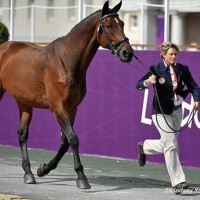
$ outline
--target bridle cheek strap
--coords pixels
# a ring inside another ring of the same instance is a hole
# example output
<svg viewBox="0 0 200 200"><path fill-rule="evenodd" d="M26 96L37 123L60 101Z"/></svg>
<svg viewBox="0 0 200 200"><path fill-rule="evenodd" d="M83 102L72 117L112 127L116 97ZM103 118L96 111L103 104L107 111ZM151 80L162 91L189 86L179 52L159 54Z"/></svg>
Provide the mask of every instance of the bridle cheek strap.
<svg viewBox="0 0 200 200"><path fill-rule="evenodd" d="M99 21L99 25L97 30L98 34L98 36L97 40L100 46L101 46L100 41L100 34L101 36L100 30L101 32L101 29L104 34L106 39L110 46L110 51L111 49L112 54L117 55L118 55L118 51L117 48L123 43L129 42L129 39L126 37L125 37L113 44L112 43L107 34L104 28L102 21L103 19L111 16L118 16L118 14L114 13L110 14L109 14L102 17L100 17Z"/></svg>

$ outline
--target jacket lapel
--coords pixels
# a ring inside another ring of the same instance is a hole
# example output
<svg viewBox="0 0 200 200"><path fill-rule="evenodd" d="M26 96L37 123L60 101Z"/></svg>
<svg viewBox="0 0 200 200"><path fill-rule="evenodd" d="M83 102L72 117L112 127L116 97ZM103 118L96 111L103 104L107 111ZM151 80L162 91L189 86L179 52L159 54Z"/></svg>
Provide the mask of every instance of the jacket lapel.
<svg viewBox="0 0 200 200"><path fill-rule="evenodd" d="M164 77L168 83L169 84L171 85L172 82L169 69L168 70L167 72L167 68L164 63L165 62L161 62L160 65L160 74L164 76Z"/></svg>

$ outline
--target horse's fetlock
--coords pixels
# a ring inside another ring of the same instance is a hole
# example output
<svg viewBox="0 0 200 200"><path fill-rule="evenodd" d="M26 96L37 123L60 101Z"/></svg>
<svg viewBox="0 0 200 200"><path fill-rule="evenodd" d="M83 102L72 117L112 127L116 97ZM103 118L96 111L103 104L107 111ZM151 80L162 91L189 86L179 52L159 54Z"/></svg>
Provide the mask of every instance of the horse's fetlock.
<svg viewBox="0 0 200 200"><path fill-rule="evenodd" d="M22 168L25 170L23 171L30 170L30 162L26 161L23 161L22 166Z"/></svg>
<svg viewBox="0 0 200 200"><path fill-rule="evenodd" d="M77 173L81 173L80 172L82 173L83 171L83 167L81 163L78 167L76 165L74 169Z"/></svg>
<svg viewBox="0 0 200 200"><path fill-rule="evenodd" d="M47 166L48 166L49 170L53 170L57 168L57 164L54 164L50 162Z"/></svg>

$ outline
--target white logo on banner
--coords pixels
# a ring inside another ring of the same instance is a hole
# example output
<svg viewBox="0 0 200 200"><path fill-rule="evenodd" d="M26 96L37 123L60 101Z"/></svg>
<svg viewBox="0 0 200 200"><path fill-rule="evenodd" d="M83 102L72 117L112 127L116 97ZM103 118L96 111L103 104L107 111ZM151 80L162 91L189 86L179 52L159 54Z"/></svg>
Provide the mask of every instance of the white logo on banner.
<svg viewBox="0 0 200 200"><path fill-rule="evenodd" d="M191 99L190 103L185 102L184 101L182 105L183 113L183 119L181 125L182 126L183 126L189 121L191 121L189 125L187 126L191 128L193 123L200 129L200 122L198 118L198 112L196 112L192 121L188 118L191 116L192 117L191 111L192 113L194 100L191 94ZM147 117L146 114L147 109L148 105L147 102L148 102L149 90L147 89L145 89L144 94L143 105L142 109L141 122L142 123L150 125L152 124L152 119ZM148 108L148 109L152 109L150 108ZM187 116L186 114L187 112Z"/></svg>

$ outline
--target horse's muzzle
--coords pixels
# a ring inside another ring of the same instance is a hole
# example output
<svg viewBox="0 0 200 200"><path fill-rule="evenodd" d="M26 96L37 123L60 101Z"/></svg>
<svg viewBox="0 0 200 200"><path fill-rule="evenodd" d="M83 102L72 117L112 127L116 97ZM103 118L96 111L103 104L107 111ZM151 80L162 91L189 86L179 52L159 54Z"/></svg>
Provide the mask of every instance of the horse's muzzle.
<svg viewBox="0 0 200 200"><path fill-rule="evenodd" d="M123 62L130 62L132 59L134 54L134 50L132 48L128 49L127 48L123 48L119 51L118 55L119 59Z"/></svg>
<svg viewBox="0 0 200 200"><path fill-rule="evenodd" d="M119 41L114 44L113 43L112 49L112 53L116 55L122 62L129 62L131 61L134 54L134 51L129 42L129 39L126 37L124 38L123 39Z"/></svg>

